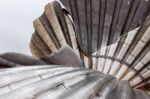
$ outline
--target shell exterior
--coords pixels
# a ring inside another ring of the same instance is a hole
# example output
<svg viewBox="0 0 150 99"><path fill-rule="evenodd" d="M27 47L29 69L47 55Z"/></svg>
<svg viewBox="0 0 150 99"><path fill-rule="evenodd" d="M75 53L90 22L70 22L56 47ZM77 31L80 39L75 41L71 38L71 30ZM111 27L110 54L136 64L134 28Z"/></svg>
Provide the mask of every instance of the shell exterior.
<svg viewBox="0 0 150 99"><path fill-rule="evenodd" d="M150 5L149 0L60 0L66 8L72 17L75 24L77 38L80 45L80 48L88 55L106 46L111 44L117 40L121 35L124 35L138 26L141 26L145 19L149 14L148 12Z"/></svg>
<svg viewBox="0 0 150 99"><path fill-rule="evenodd" d="M142 91L136 89L132 89L127 81L120 81L116 80L113 76L107 75L101 73L96 71L78 67L70 67L59 65L39 65L37 66L24 66L9 68L1 69L0 72L0 99L79 99L77 98L84 99L136 99L149 99L150 96Z"/></svg>
<svg viewBox="0 0 150 99"><path fill-rule="evenodd" d="M150 88L149 84L150 72L150 19L148 10L149 6L149 1L141 0L134 0L136 1L128 0L113 0L106 2L106 0L61 0L66 9L62 6L59 2L55 1L46 5L45 10L42 16L34 21L33 23L35 30L35 32L32 37L30 45L31 50L33 55L40 59L46 55L48 55L56 51L60 48L67 45L71 46L73 48L77 55L79 55L85 67L91 69L97 70L103 72L103 73L112 75L120 80L128 80L133 87L138 88L145 85L148 88ZM71 19L67 11L68 10L72 17ZM100 48L95 49L98 44ZM118 39L115 43L115 39ZM89 32L92 30L94 32ZM123 35L120 37L118 36ZM99 35L101 38L100 40Z"/></svg>
<svg viewBox="0 0 150 99"><path fill-rule="evenodd" d="M14 67L22 65L24 66L33 65L31 66L38 65L42 65L42 64L46 65L47 63L41 60L36 59L30 56L18 53L12 52L7 52L9 53L0 54L0 68L4 68L8 67L6 68Z"/></svg>

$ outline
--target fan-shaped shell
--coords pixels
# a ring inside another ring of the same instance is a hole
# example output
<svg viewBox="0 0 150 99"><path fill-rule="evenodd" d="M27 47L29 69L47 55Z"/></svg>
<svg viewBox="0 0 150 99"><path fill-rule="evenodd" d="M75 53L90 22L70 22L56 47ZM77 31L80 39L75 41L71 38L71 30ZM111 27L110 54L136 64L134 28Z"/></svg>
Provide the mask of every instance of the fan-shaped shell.
<svg viewBox="0 0 150 99"><path fill-rule="evenodd" d="M80 57L85 67L103 72L103 73L112 75L117 78L121 80L128 80L132 86L137 88L146 85L150 88L149 84L150 72L150 29L149 4L149 0L60 0L67 9L63 8L59 2L55 1L46 5L43 15L36 19L33 23L35 29L35 33L33 35L30 43L30 47L33 55L40 59L47 55L48 55L60 48L66 45L71 46Z"/></svg>
<svg viewBox="0 0 150 99"><path fill-rule="evenodd" d="M78 67L70 67L59 65L39 65L37 66L24 66L12 68L8 68L1 70L0 71L0 99L79 99L102 99L149 99L150 96L142 91L136 89L132 89L127 81L120 81L116 80L113 76L103 74L99 72L93 70L89 70Z"/></svg>

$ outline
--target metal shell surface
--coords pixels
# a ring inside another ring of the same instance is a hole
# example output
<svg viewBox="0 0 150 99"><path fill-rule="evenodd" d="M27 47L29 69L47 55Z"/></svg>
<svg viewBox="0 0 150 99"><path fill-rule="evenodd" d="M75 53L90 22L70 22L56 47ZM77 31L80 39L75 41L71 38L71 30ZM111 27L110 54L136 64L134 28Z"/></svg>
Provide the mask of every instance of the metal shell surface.
<svg viewBox="0 0 150 99"><path fill-rule="evenodd" d="M35 32L32 37L30 45L31 50L33 55L40 59L46 55L48 55L56 51L60 48L67 45L71 46L80 57L84 66L87 68L97 70L103 72L103 73L112 75L120 80L128 80L133 87L137 87L145 85L148 80L149 82L150 73L150 69L149 71L150 66L149 61L150 63L150 28L149 5L149 0L113 0L106 2L106 0L60 0L62 3L55 1L46 5L45 10L42 16L35 20L33 23L35 30Z"/></svg>

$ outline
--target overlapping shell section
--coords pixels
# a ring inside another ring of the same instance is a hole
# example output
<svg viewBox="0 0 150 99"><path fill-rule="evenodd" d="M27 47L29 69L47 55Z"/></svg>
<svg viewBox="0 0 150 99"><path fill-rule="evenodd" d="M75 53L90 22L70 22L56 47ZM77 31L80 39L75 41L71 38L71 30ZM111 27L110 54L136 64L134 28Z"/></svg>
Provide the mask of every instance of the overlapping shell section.
<svg viewBox="0 0 150 99"><path fill-rule="evenodd" d="M117 81L114 77L106 75L96 71L92 70L85 69L78 67L70 67L58 65L39 65L37 66L24 66L9 68L1 69L0 72L0 99L79 99L102 99L149 99L149 95L141 91L136 89L132 89L127 81Z"/></svg>
<svg viewBox="0 0 150 99"><path fill-rule="evenodd" d="M1 68L4 66L4 68L0 70L0 99L79 99L113 99L149 99L150 96L143 91L136 89L131 88L131 87L128 81L120 81L115 78L112 76L104 74L96 70L89 69L83 68L81 64L79 66L80 61L75 61L76 60L78 60L78 57L74 57L74 60L73 62L66 60L67 56L69 58L65 52L65 51L75 53L68 47L59 50L59 52L61 53L55 53L55 55L50 58L54 58L54 56L58 56L61 57L61 58L57 61L64 63L68 63L68 66L64 65L51 65L47 62L51 60L45 61L35 59L30 56L17 53L5 53L0 55L0 64ZM61 56L60 54L66 55L65 56L65 61Z"/></svg>
<svg viewBox="0 0 150 99"><path fill-rule="evenodd" d="M32 37L30 45L31 50L33 54L40 58L45 55L47 55L53 52L58 51L56 50L66 45L70 45L73 49L75 49L78 54L79 54L79 51L77 43L74 29L72 21L71 22L70 18L64 8L64 11L61 6L58 2L52 2L54 3L49 3L45 8L45 10L42 16L34 21L33 23L35 30L35 32Z"/></svg>
<svg viewBox="0 0 150 99"><path fill-rule="evenodd" d="M100 71L106 74L109 74L121 80L128 80L133 87L137 88L143 86L150 88L149 84L150 80L150 21L149 12L150 4L148 0L88 0L61 0L62 4L57 1L55 1L46 5L43 15L36 19L33 23L35 29L35 33L32 36L30 47L33 55L41 60L45 55L48 55L62 47L68 45L73 48L77 55L79 55L84 67Z"/></svg>
<svg viewBox="0 0 150 99"><path fill-rule="evenodd" d="M139 26L141 26L149 14L149 9L150 3L149 5L149 0L101 0L60 0L69 12L73 19L76 28L76 32L77 38L81 48L87 55L92 55L90 54L94 52L101 48L111 44L117 40L120 36L125 35L130 31L134 29Z"/></svg>

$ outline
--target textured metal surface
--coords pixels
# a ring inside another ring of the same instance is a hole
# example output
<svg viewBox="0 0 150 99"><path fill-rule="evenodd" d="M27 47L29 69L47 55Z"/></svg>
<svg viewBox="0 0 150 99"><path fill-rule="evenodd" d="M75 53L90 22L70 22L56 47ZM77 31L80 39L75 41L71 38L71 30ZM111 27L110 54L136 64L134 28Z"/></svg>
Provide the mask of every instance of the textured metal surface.
<svg viewBox="0 0 150 99"><path fill-rule="evenodd" d="M43 56L48 55L56 51L62 47L68 45L73 48L73 49L80 58L84 66L84 67L100 71L106 74L112 75L120 80L128 80L133 87L145 86L149 89L150 88L149 83L147 84L148 80L150 76L149 64L150 60L150 28L149 5L149 0L111 0L113 1L105 0L60 0L66 8L62 7L59 2L55 1L46 5L45 10L42 16L34 21L35 32L32 37L30 45L31 50L33 55L42 60ZM46 60L51 59L47 57ZM69 11L70 15L67 15ZM117 39L115 43L114 39Z"/></svg>
<svg viewBox="0 0 150 99"><path fill-rule="evenodd" d="M149 13L150 4L149 0L60 0L62 4L57 1L53 1L46 6L43 14L32 23L35 29L31 39L30 47L33 57L17 53L8 53L0 54L0 99L150 99L149 92L150 94L150 11Z"/></svg>
<svg viewBox="0 0 150 99"><path fill-rule="evenodd" d="M139 90L134 88L130 85L128 81L117 80L116 78L110 75L107 75L95 70L83 68L83 66L79 58L75 53L73 49L72 49L68 46L66 46L62 48L55 52L50 55L43 56L42 60L38 60L28 56L22 54L14 53L7 53L0 56L7 57L7 62L12 62L12 57L16 57L15 65L11 64L7 64L7 65L12 67L13 68L8 68L0 69L0 99L79 99L114 99L149 99L150 97L146 92L147 91L148 93L148 90L143 88L143 87ZM24 59L23 64L19 63L23 61L21 60L20 61L17 57L22 57L19 59ZM24 66L25 62L27 66ZM35 62L37 64L32 64ZM54 65L51 65L51 61L52 63ZM68 52L70 53L66 53L66 51ZM0 63L1 65L1 60ZM28 63L33 63L31 64Z"/></svg>
<svg viewBox="0 0 150 99"><path fill-rule="evenodd" d="M89 55L93 52L101 48L111 44L116 41L117 38L122 35L134 29L139 26L141 26L145 19L147 15L150 5L149 0L60 0L62 3L64 5L71 15L75 24L76 30L77 38L82 50L87 54Z"/></svg>

